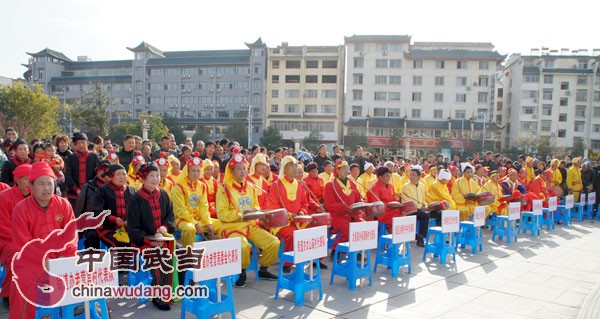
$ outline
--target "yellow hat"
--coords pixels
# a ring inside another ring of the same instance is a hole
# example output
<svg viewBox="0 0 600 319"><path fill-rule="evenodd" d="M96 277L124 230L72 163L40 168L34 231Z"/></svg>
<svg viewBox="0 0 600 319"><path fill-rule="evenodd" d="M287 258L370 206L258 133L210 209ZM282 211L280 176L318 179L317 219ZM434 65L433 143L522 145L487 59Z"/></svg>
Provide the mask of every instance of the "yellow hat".
<svg viewBox="0 0 600 319"><path fill-rule="evenodd" d="M250 165L249 174L251 176L255 174L255 166L260 163L265 164L268 168L269 164L268 163L265 155L261 153L254 155L254 157Z"/></svg>
<svg viewBox="0 0 600 319"><path fill-rule="evenodd" d="M279 176L284 176L284 170L287 165L293 163L291 164L296 164L298 163L297 159L292 156L288 156L290 155L286 156L281 160L279 174Z"/></svg>

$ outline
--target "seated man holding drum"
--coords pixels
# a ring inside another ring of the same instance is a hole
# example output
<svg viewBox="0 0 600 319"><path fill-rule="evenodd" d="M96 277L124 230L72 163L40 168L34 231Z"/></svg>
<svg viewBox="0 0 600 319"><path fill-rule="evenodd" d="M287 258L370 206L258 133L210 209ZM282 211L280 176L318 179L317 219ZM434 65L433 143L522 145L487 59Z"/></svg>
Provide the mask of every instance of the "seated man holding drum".
<svg viewBox="0 0 600 319"><path fill-rule="evenodd" d="M473 167L468 163L463 165L463 176L457 180L452 187L452 196L457 206L457 208L460 212L460 217L461 221L468 221L470 216L473 215L475 206L477 206L477 194L481 193L480 187L474 179L473 177L474 171Z"/></svg>
<svg viewBox="0 0 600 319"><path fill-rule="evenodd" d="M394 217L399 217L404 215L400 207L399 203L395 194L394 188L391 182L392 173L387 166L381 166L376 170L377 180L367 194L367 202L370 203L382 202L385 208L381 215L376 216L378 221L386 225L387 225L388 233L391 233L392 221ZM373 215L377 215L377 213L372 206ZM391 203L395 203L397 204L388 205Z"/></svg>
<svg viewBox="0 0 600 319"><path fill-rule="evenodd" d="M245 286L246 278L246 269L250 262L251 245L248 240L252 241L258 249L262 250L262 255L259 261L260 266L259 277L271 280L278 279L266 269L276 261L280 243L277 238L258 226L257 221L244 219L244 215L248 212L257 212L260 208L256 189L247 183L246 178L248 174L246 157L239 153L239 149L234 148L230 161L226 164L223 185L218 190L216 198L217 217L222 223L222 238L241 237L242 241L242 272L235 284L238 288Z"/></svg>
<svg viewBox="0 0 600 319"><path fill-rule="evenodd" d="M456 204L450 194L449 190L447 186L451 179L452 179L452 175L448 169L441 169L437 176L437 180L430 184L426 192L425 201L431 204L436 203L440 203L440 209L432 210L429 213L431 217L436 219L436 225L441 226L441 210L446 209L452 210L456 209Z"/></svg>
<svg viewBox="0 0 600 319"><path fill-rule="evenodd" d="M422 172L419 167L415 167L410 170L409 177L409 182L403 186L402 195L402 202L405 203L411 202L415 203L417 211L416 210L417 219L419 222L419 228L416 237L418 246L424 247L424 239L428 232L430 214L426 210L428 205L425 200L425 185L420 181Z"/></svg>

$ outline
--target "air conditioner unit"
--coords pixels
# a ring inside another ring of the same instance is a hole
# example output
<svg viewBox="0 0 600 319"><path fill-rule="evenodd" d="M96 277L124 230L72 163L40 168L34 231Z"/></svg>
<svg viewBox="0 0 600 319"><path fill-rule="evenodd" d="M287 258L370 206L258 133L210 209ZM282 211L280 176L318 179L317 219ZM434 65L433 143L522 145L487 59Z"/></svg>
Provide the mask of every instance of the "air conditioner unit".
<svg viewBox="0 0 600 319"><path fill-rule="evenodd" d="M470 91L471 89L470 85L469 87L468 85L466 88L467 91Z"/></svg>
<svg viewBox="0 0 600 319"><path fill-rule="evenodd" d="M217 93L220 93L221 91L221 89L217 89Z"/></svg>
<svg viewBox="0 0 600 319"><path fill-rule="evenodd" d="M191 74L188 74L187 77L189 79L191 79Z"/></svg>
<svg viewBox="0 0 600 319"><path fill-rule="evenodd" d="M247 76L245 77L250 78L250 74L249 73L245 75Z"/></svg>
<svg viewBox="0 0 600 319"><path fill-rule="evenodd" d="M533 119L537 119L538 117L538 115L537 114L533 114L532 117Z"/></svg>
<svg viewBox="0 0 600 319"><path fill-rule="evenodd" d="M214 78L214 74L212 74L211 73L210 78Z"/></svg>
<svg viewBox="0 0 600 319"><path fill-rule="evenodd" d="M221 78L221 74L217 74L217 78Z"/></svg>
<svg viewBox="0 0 600 319"><path fill-rule="evenodd" d="M538 103L538 99L535 99L534 97L533 102L534 103Z"/></svg>
<svg viewBox="0 0 600 319"><path fill-rule="evenodd" d="M209 93L213 93L215 91L213 89L209 89Z"/></svg>
<svg viewBox="0 0 600 319"><path fill-rule="evenodd" d="M383 51L383 55L386 56L388 55L388 52L387 51Z"/></svg>

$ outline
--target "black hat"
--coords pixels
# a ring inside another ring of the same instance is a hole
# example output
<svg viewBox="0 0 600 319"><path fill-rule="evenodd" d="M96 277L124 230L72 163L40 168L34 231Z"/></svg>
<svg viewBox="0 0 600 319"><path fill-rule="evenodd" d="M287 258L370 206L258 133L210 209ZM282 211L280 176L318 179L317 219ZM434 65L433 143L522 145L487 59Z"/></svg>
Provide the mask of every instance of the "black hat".
<svg viewBox="0 0 600 319"><path fill-rule="evenodd" d="M88 140L88 138L86 134L84 133L80 133L78 132L73 134L72 140L74 143L81 140Z"/></svg>
<svg viewBox="0 0 600 319"><path fill-rule="evenodd" d="M318 164L314 162L309 163L306 167L306 171L309 172L315 169L318 169Z"/></svg>
<svg viewBox="0 0 600 319"><path fill-rule="evenodd" d="M377 170L377 175L378 177L382 176L387 173L391 173L390 169L386 166L380 166Z"/></svg>
<svg viewBox="0 0 600 319"><path fill-rule="evenodd" d="M112 177L117 170L125 170L125 168L123 165L119 164L114 164L110 165L106 173L108 176Z"/></svg>

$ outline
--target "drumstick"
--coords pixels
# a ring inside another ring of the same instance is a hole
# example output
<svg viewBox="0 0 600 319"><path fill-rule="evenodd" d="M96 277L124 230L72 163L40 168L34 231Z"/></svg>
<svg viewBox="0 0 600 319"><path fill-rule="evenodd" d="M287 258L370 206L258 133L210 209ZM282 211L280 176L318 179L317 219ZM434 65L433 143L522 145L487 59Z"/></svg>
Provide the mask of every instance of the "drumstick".
<svg viewBox="0 0 600 319"><path fill-rule="evenodd" d="M320 202L316 196L310 189L306 183L298 179L297 179L300 184L311 194L313 198L321 208L323 212L325 212L325 208L324 207Z"/></svg>
<svg viewBox="0 0 600 319"><path fill-rule="evenodd" d="M428 206L427 203L423 202L420 201L412 197L407 194L402 193L402 195L403 195L409 198L418 203L419 203L424 206Z"/></svg>
<svg viewBox="0 0 600 319"><path fill-rule="evenodd" d="M356 180L357 181L353 181L358 184L364 188L372 194L377 200L378 201L382 201L379 198L372 190L361 183L360 183Z"/></svg>

